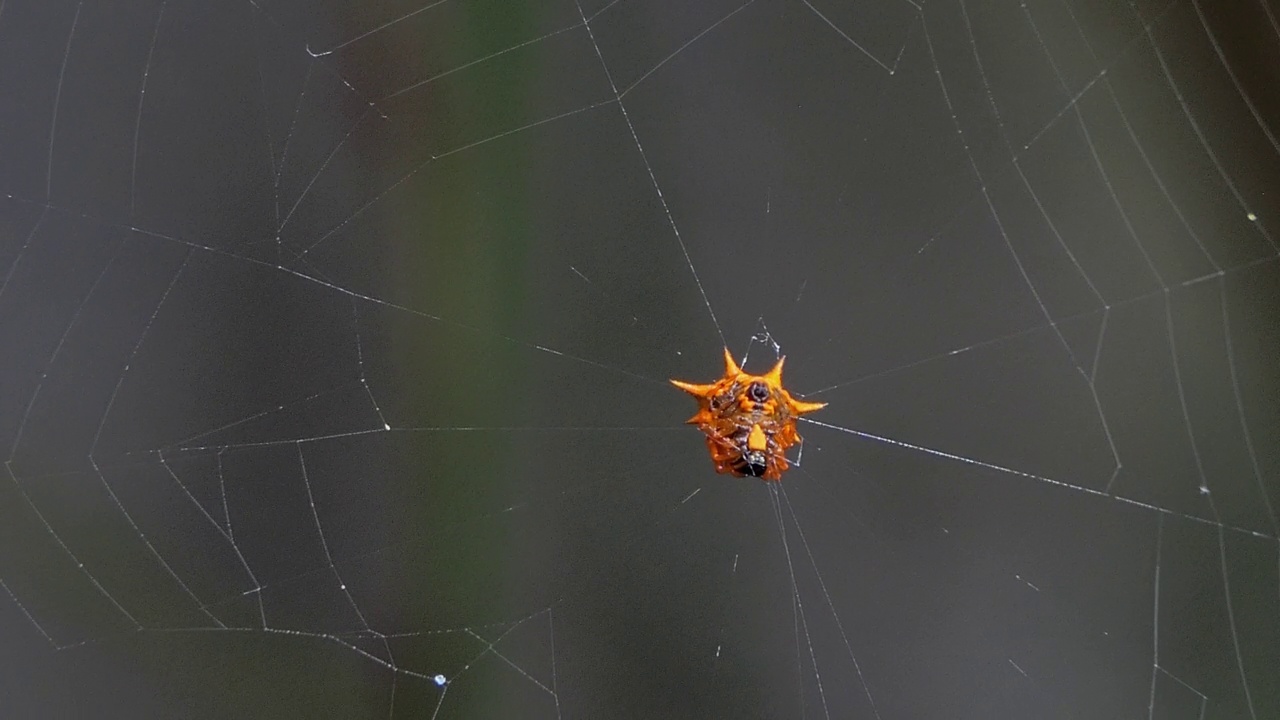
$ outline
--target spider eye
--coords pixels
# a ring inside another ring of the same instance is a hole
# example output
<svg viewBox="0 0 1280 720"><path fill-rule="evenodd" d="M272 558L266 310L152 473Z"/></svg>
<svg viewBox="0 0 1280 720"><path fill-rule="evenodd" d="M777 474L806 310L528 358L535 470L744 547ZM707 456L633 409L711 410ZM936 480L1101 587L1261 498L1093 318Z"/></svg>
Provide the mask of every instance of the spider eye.
<svg viewBox="0 0 1280 720"><path fill-rule="evenodd" d="M748 388L748 395L754 402L764 402L769 398L770 394L768 386L763 381L753 381Z"/></svg>

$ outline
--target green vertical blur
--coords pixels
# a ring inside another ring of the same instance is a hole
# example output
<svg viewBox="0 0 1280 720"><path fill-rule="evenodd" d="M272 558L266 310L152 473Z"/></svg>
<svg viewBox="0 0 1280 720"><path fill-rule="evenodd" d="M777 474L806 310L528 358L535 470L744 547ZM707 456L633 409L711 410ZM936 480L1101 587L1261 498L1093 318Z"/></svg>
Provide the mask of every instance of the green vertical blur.
<svg viewBox="0 0 1280 720"><path fill-rule="evenodd" d="M523 337L528 297L525 277L531 239L527 137L518 134L433 163L426 181L416 184L426 194L392 235L403 245L391 249L401 266L400 277L416 277L421 284L414 297L447 299L446 308L417 307L478 329L475 333L426 321L423 333L396 338L395 356L426 364L402 367L396 386L409 390L415 417L430 417L446 425L508 426L521 397L528 351L496 336ZM460 609L443 604L465 604L460 612L482 623L505 618L510 604L504 598L513 541L509 525L479 520L512 498L518 465L511 443L518 437L502 430L473 433L436 433L428 440L409 493L421 501L407 504L400 519L420 537L437 537L440 528L463 528L447 532L445 544L430 543L412 557L430 568L428 578L407 578L400 581L416 591L399 593L407 617L424 619L428 627L450 627L452 620L433 621L442 613L458 616ZM424 126L433 149L456 148L478 139L467 123L468 114L483 107L486 122L501 130L526 125L530 81L538 73L520 62L537 54L518 54L495 59L503 73L482 67L484 82L468 82L466 73L431 88L443 127ZM468 2L452 7L450 35L444 67L456 67L535 35L530 8L521 2ZM517 717L520 713L483 682L488 657L472 671L468 691L449 694L452 714L468 717ZM456 586L441 594L437 585L442 581ZM440 70L423 68L423 75Z"/></svg>

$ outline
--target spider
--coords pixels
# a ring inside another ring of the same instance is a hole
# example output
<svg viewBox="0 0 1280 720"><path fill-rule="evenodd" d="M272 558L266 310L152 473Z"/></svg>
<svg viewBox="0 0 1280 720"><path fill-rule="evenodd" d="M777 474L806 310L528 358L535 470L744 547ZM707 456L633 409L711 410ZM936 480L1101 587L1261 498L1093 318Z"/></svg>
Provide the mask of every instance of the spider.
<svg viewBox="0 0 1280 720"><path fill-rule="evenodd" d="M802 439L795 429L798 416L826 407L826 403L814 403L795 400L782 386L781 375L785 357L779 359L773 368L763 375L748 375L738 365L725 347L725 375L714 383L702 385L670 380L672 384L694 396L700 408L687 422L697 426L706 436L706 443L717 472L730 473L738 477L758 477L768 481L780 481L782 473L790 467L785 452Z"/></svg>

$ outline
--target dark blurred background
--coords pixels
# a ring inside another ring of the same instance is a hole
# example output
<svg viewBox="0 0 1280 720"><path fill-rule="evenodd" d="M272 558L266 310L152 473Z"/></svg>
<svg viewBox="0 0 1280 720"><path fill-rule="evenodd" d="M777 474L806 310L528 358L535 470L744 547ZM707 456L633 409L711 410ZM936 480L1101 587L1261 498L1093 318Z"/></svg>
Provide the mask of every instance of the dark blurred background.
<svg viewBox="0 0 1280 720"><path fill-rule="evenodd" d="M383 1L0 0L0 581L0 716L18 718L1280 718L1280 248L1280 11L1263 0L1222 2L713 0ZM803 424L804 454L780 485L716 475L697 431L681 424L694 407L666 378L708 383L720 374L722 345L759 373L786 353L788 388L830 405Z"/></svg>

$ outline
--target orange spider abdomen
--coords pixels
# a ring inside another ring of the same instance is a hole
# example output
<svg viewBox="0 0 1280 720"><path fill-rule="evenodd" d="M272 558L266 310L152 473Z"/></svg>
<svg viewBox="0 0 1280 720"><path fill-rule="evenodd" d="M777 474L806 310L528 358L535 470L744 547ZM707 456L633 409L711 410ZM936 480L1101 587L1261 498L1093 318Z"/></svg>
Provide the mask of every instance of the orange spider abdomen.
<svg viewBox="0 0 1280 720"><path fill-rule="evenodd" d="M781 374L785 358L780 358L774 367L764 375L750 375L742 371L726 348L724 352L725 375L713 384L701 385L672 380L672 384L694 396L699 404L698 412L686 422L696 425L706 436L707 445L717 472L743 477L750 476L777 482L789 467L785 451L802 440L796 430L796 421L801 415L825 407L826 403L812 403L795 400L782 386Z"/></svg>

